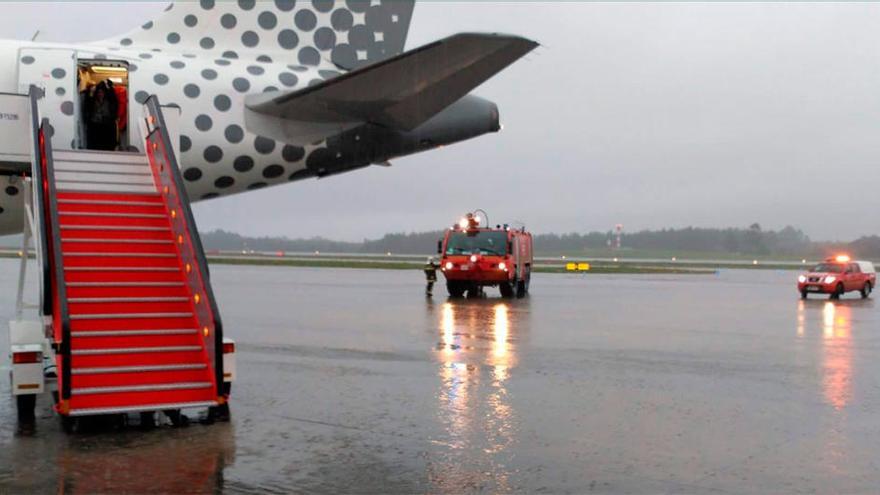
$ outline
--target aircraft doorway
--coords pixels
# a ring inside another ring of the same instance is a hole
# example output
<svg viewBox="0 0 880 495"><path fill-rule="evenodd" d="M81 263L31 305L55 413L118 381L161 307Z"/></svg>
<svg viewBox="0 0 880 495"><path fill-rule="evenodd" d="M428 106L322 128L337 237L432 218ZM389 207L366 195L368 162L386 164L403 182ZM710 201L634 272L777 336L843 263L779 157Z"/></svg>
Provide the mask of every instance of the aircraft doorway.
<svg viewBox="0 0 880 495"><path fill-rule="evenodd" d="M129 92L129 68L126 62L102 60L77 60L77 87L79 98L79 118L77 124L77 140L79 149L112 151L130 149L128 96Z"/></svg>

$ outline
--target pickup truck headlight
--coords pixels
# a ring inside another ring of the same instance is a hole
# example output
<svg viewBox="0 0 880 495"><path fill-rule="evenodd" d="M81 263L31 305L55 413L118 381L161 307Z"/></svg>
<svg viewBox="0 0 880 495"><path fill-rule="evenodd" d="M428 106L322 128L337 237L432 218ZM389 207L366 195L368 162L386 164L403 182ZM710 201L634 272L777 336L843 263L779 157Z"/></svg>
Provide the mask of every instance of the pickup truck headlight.
<svg viewBox="0 0 880 495"><path fill-rule="evenodd" d="M825 285L826 284L830 284L833 283L836 279L836 277L832 276L826 276L824 280Z"/></svg>
<svg viewBox="0 0 880 495"><path fill-rule="evenodd" d="M806 276L802 275L798 277L798 282L802 283L806 282L807 279Z"/></svg>

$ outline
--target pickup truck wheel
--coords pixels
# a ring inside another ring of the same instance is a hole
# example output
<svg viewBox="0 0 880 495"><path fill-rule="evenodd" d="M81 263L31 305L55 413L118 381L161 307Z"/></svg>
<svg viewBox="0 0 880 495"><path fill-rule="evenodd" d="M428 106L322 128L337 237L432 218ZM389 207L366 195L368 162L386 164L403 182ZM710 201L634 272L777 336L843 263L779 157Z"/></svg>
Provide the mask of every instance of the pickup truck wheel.
<svg viewBox="0 0 880 495"><path fill-rule="evenodd" d="M27 394L25 395L20 395L16 396L16 400L18 420L21 423L29 423L34 422L35 418L36 394Z"/></svg>
<svg viewBox="0 0 880 495"><path fill-rule="evenodd" d="M866 282L861 291L861 296L864 300L865 299L869 297L872 291L872 286L870 282Z"/></svg>
<svg viewBox="0 0 880 495"><path fill-rule="evenodd" d="M807 291L803 290L800 293L801 299L806 299L808 298L808 294Z"/></svg>
<svg viewBox="0 0 880 495"><path fill-rule="evenodd" d="M833 299L838 299L843 295L845 291L844 287L842 283L838 283L835 289L835 291L831 294L830 298Z"/></svg>

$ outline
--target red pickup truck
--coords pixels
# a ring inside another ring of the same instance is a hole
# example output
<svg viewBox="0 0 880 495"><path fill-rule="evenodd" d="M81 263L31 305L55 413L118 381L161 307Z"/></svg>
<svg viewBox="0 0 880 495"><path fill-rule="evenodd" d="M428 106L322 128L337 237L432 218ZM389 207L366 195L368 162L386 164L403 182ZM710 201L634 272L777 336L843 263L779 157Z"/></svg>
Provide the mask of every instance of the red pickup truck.
<svg viewBox="0 0 880 495"><path fill-rule="evenodd" d="M831 299L837 299L846 292L857 291L861 293L862 298L867 298L876 285L876 274L874 266L871 262L863 261L853 261L847 256L841 256L829 258L813 267L810 271L799 276L797 286L802 298L807 298L809 293L830 294Z"/></svg>

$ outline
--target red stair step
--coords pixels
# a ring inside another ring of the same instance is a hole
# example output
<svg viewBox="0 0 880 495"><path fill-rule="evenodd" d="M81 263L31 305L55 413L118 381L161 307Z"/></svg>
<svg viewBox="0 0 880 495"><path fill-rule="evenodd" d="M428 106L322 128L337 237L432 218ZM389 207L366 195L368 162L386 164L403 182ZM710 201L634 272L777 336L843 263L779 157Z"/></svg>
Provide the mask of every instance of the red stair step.
<svg viewBox="0 0 880 495"><path fill-rule="evenodd" d="M135 348L163 346L190 346L194 345L201 346L202 342L197 334L157 335L139 335L117 336L91 337L79 337L74 331L71 343L72 350L93 349L104 349Z"/></svg>
<svg viewBox="0 0 880 495"><path fill-rule="evenodd" d="M191 369L180 369L179 364L173 365L164 365L171 367L178 366L170 370L150 371L148 367L139 367L148 369L126 372L104 372L114 367L104 368L91 368L85 370L103 370L99 373L91 372L87 374L81 374L79 370L73 368L71 384L73 389L92 387L99 387L152 384L165 384L185 382L209 382L211 378L205 363L194 363L199 368Z"/></svg>
<svg viewBox="0 0 880 495"><path fill-rule="evenodd" d="M128 407L161 403L181 403L201 401L210 401L216 399L216 391L210 386L205 386L195 389L188 389L157 391L122 392L104 393L94 393L82 395L72 395L69 404L72 410L79 409L117 407Z"/></svg>
<svg viewBox="0 0 880 495"><path fill-rule="evenodd" d="M72 369L83 368L91 368L111 366L160 365L199 361L204 363L204 351L198 346L181 346L175 350L170 350L166 347L154 347L155 352L139 352L104 354L72 354L71 359Z"/></svg>

